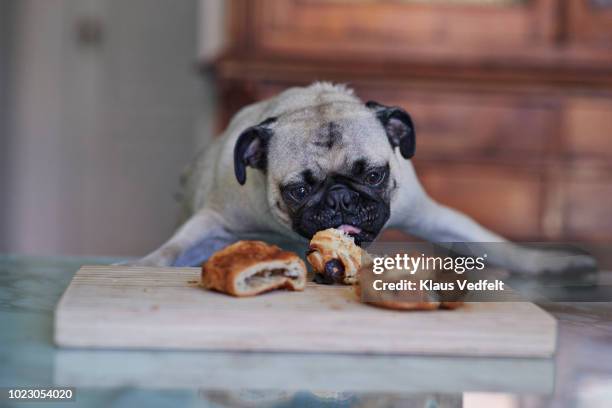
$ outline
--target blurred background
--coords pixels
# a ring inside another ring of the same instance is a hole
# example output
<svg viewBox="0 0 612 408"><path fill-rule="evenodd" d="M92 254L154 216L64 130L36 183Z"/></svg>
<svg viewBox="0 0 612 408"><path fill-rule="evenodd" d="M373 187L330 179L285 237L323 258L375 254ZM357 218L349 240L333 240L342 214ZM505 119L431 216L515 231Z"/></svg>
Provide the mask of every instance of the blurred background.
<svg viewBox="0 0 612 408"><path fill-rule="evenodd" d="M418 144L415 165L428 191L442 202L466 212L488 227L519 241L608 241L612 238L612 75L612 0L180 0L0 0L0 253L140 256L158 246L177 227L178 205L175 199L181 168L222 129L238 108L292 86L323 79L350 84L363 99L401 106L411 113L417 126Z"/></svg>

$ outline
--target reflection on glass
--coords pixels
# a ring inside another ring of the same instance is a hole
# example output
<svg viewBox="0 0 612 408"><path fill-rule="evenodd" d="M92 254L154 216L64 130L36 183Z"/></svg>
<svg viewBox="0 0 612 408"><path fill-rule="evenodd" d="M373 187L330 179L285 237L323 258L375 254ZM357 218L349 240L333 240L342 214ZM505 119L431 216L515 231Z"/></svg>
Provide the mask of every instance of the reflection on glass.
<svg viewBox="0 0 612 408"><path fill-rule="evenodd" d="M496 6L503 6L524 4L529 2L531 0L399 0L399 1L404 3L432 5L473 5ZM358 2L367 3L386 2L390 0L327 0L330 2L342 2L351 3ZM612 5L612 0L592 0L594 1ZM398 0L392 0L396 3ZM315 1L317 0L310 0Z"/></svg>
<svg viewBox="0 0 612 408"><path fill-rule="evenodd" d="M312 407L317 406L331 406L364 408L369 407L384 407L395 408L405 407L464 408L462 393L445 394L441 393L419 393L413 394L399 393L389 394L367 393L333 392L316 392L306 391L290 392L269 390L265 391L241 390L228 391L224 390L199 390L198 394L201 399L220 407L243 408L263 407L296 406ZM504 402L508 399L494 398L483 399L489 402ZM517 405L499 405L503 408L517 408ZM478 408L483 405L473 405ZM497 407L498 405L488 405Z"/></svg>
<svg viewBox="0 0 612 408"><path fill-rule="evenodd" d="M419 4L439 6L449 5L454 6L513 6L528 3L533 0L301 0L304 1L309 1L315 3L319 2L334 3L384 3L391 2L395 3L399 2L409 4ZM595 1L605 3L612 4L612 0L592 0Z"/></svg>
<svg viewBox="0 0 612 408"><path fill-rule="evenodd" d="M409 3L437 4L443 4L466 5L509 5L520 4L528 2L530 0L403 0L404 2ZM600 0L605 2L608 0Z"/></svg>

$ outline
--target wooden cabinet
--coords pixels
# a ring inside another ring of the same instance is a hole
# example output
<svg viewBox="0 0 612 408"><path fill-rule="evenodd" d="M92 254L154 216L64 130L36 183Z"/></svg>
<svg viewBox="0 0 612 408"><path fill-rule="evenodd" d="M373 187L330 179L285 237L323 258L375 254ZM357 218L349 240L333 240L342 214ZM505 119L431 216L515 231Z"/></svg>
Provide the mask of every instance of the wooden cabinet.
<svg viewBox="0 0 612 408"><path fill-rule="evenodd" d="M226 52L214 64L222 105L219 117L220 129L240 106L273 95L289 86L307 84L317 79L349 83L363 99L402 106L413 115L417 129L416 169L430 194L443 203L458 208L498 232L518 240L612 240L612 140L612 2L607 0L431 0L232 0L230 4L228 26L231 42Z"/></svg>

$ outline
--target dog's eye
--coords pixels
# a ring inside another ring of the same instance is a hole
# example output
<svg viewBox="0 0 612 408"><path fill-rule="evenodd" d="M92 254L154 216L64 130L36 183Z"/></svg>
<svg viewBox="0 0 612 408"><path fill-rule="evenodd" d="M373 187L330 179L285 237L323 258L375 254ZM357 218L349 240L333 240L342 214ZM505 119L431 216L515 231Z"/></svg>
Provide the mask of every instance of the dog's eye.
<svg viewBox="0 0 612 408"><path fill-rule="evenodd" d="M287 193L290 197L292 199L297 202L303 201L309 193L310 192L310 188L308 185L304 184L299 184L288 189Z"/></svg>
<svg viewBox="0 0 612 408"><path fill-rule="evenodd" d="M386 175L386 172L382 170L372 170L368 172L367 172L364 178L364 180L367 184L372 185L377 185L381 183L384 179Z"/></svg>

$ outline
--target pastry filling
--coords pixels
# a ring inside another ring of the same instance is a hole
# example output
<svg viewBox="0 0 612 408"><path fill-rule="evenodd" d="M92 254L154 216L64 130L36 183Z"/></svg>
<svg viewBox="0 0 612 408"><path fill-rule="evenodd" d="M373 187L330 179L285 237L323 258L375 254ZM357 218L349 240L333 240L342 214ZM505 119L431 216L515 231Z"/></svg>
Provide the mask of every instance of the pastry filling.
<svg viewBox="0 0 612 408"><path fill-rule="evenodd" d="M255 273L245 278L244 282L247 286L256 287L262 285L266 285L276 281L279 279L289 278L291 279L295 279L299 278L299 271L293 268L273 268L271 269L262 269Z"/></svg>

